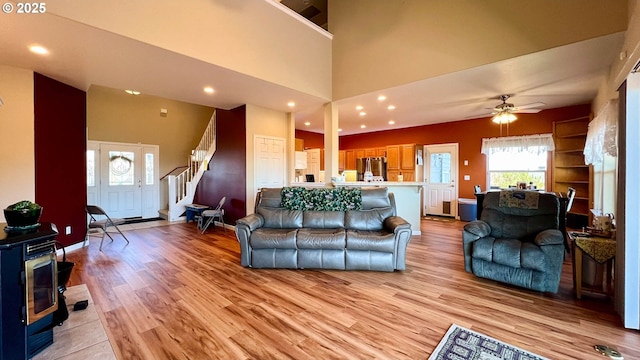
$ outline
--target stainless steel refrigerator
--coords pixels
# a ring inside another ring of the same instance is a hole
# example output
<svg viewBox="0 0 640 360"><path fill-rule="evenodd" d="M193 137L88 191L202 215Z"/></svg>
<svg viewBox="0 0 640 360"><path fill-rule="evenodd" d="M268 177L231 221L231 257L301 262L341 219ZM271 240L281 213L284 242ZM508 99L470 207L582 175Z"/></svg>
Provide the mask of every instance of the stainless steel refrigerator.
<svg viewBox="0 0 640 360"><path fill-rule="evenodd" d="M366 169L367 159L369 161L373 175L375 180L382 181L387 181L387 164L386 157L370 157L368 158L360 158L356 159L357 181L364 181L364 174Z"/></svg>

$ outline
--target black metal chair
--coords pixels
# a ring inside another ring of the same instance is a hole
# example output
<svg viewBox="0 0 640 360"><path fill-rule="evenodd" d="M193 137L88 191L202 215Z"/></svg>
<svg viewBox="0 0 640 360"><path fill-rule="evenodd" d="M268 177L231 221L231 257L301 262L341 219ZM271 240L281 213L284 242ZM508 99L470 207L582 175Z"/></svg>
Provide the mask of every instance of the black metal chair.
<svg viewBox="0 0 640 360"><path fill-rule="evenodd" d="M216 208L211 210L204 210L198 220L198 227L201 231L202 234L204 234L209 225L214 222L215 219L219 219L222 224L223 230L227 231L224 225L224 211L223 206L226 200L226 197L222 197Z"/></svg>
<svg viewBox="0 0 640 360"><path fill-rule="evenodd" d="M99 229L103 231L99 249L102 250L102 245L104 240L104 236L107 235L112 241L114 240L109 233L108 230L109 227L114 227L126 241L129 245L129 241L126 237L118 227L118 225L124 224L127 220L120 218L110 218L104 210L98 206L94 205L87 205L86 208L87 213L90 217L90 219L87 227L87 231L83 245L84 247L88 238L88 233L90 229Z"/></svg>

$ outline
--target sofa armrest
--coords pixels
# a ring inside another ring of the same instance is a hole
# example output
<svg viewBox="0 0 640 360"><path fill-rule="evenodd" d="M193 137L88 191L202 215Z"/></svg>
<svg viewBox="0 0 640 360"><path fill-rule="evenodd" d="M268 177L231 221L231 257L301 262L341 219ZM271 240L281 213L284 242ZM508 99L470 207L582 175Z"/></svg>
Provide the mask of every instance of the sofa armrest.
<svg viewBox="0 0 640 360"><path fill-rule="evenodd" d="M468 223L464 226L462 234L465 271L472 273L472 243L482 238L489 236L491 232L490 226L485 222L481 220L477 220Z"/></svg>
<svg viewBox="0 0 640 360"><path fill-rule="evenodd" d="M251 249L250 242L251 232L263 226L264 224L264 218L258 214L251 214L237 220L235 230L236 236L240 246L241 254L240 254L242 266L247 267L251 265Z"/></svg>
<svg viewBox="0 0 640 360"><path fill-rule="evenodd" d="M245 225L248 229L248 230L252 231L263 226L264 224L264 218L259 214L257 214L253 213L255 214L250 214L242 218L237 220L237 225Z"/></svg>
<svg viewBox="0 0 640 360"><path fill-rule="evenodd" d="M383 225L386 230L395 234L396 245L395 254L395 270L406 270L406 248L411 239L412 233L411 224L401 217L397 216L390 216L385 219Z"/></svg>
<svg viewBox="0 0 640 360"><path fill-rule="evenodd" d="M481 220L475 220L464 225L464 231L476 236L477 238L476 240L490 235L491 231L491 227L485 222Z"/></svg>
<svg viewBox="0 0 640 360"><path fill-rule="evenodd" d="M396 233L401 230L403 229L407 229L411 230L411 225L404 218L397 216L390 216L385 219L383 224L385 229L390 232Z"/></svg>
<svg viewBox="0 0 640 360"><path fill-rule="evenodd" d="M552 245L564 245L564 237L561 231L556 229L548 229L544 230L537 234L534 240L535 244L539 246Z"/></svg>

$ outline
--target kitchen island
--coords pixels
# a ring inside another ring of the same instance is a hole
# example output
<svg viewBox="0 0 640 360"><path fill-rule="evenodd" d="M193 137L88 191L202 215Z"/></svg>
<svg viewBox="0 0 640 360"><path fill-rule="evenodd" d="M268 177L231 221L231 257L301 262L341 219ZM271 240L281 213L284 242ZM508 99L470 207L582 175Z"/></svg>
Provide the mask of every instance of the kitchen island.
<svg viewBox="0 0 640 360"><path fill-rule="evenodd" d="M355 181L353 182L347 181L345 182L331 182L334 187L344 186L351 187L387 187L394 195L397 211L397 215L403 218L411 224L412 232L413 235L420 235L421 205L423 182L400 182L378 181L373 182Z"/></svg>

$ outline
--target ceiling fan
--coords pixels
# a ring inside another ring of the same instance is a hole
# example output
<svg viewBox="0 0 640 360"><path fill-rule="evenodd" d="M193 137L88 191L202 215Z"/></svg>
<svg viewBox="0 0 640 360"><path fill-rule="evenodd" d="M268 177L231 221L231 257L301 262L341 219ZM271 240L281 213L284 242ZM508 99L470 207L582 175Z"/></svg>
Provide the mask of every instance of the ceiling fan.
<svg viewBox="0 0 640 360"><path fill-rule="evenodd" d="M498 124L507 124L513 122L518 118L513 114L518 113L536 113L542 110L540 107L546 105L541 102L537 102L517 107L512 103L507 103L507 101L512 95L506 94L499 97L502 103L494 107L491 115L495 115L492 117L492 121Z"/></svg>

